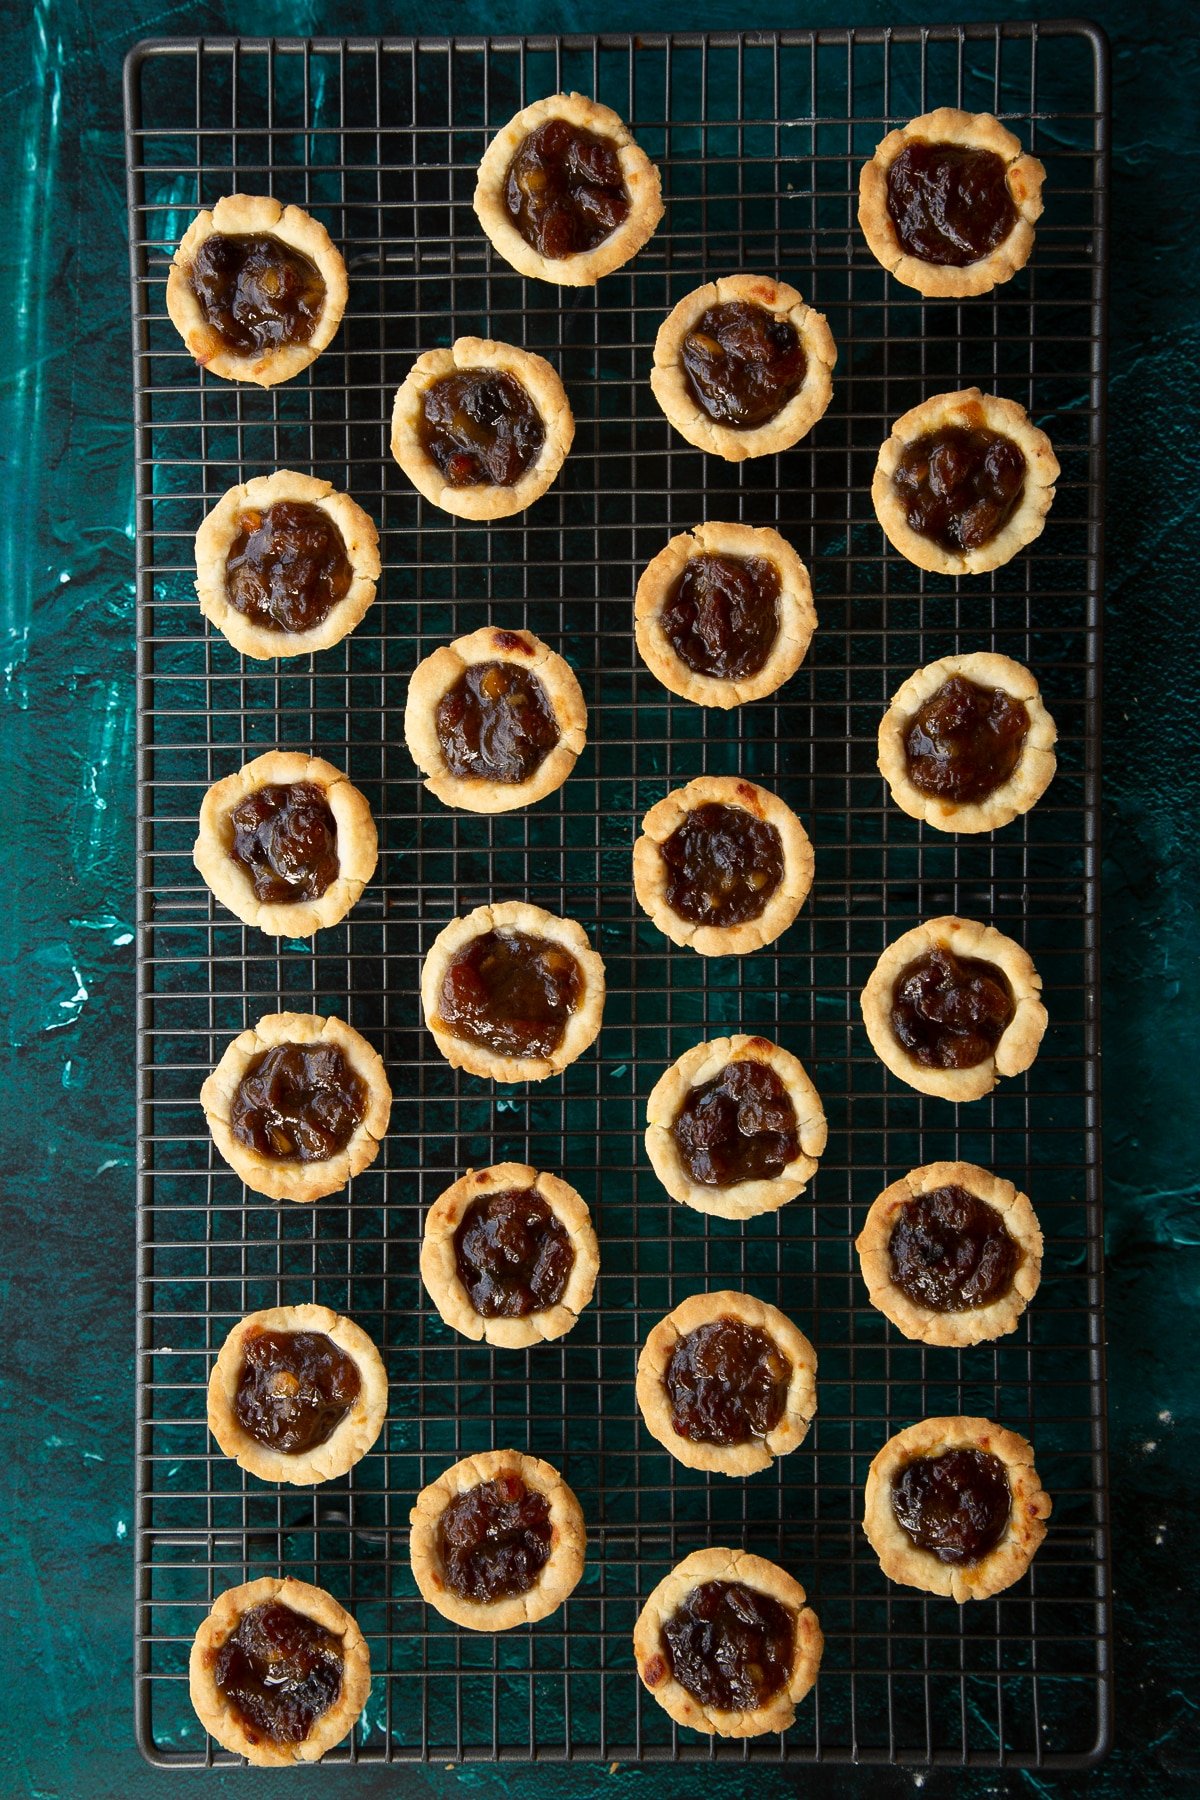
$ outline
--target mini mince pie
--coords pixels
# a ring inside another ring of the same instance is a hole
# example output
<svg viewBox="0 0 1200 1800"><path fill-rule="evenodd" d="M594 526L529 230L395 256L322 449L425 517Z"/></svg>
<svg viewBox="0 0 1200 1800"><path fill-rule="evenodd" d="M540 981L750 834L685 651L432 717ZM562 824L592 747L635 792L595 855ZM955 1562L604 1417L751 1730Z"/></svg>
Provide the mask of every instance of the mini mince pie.
<svg viewBox="0 0 1200 1800"><path fill-rule="evenodd" d="M1019 140L990 114L972 114L944 106L886 135L861 173L858 220L874 257L901 282L929 297L960 298L984 293L1007 281L1028 261L1034 243L1034 226L1043 210L1044 165L1023 151Z"/></svg>
<svg viewBox="0 0 1200 1800"><path fill-rule="evenodd" d="M775 794L739 777L703 776L670 793L645 815L633 852L634 887L639 904L668 939L706 956L745 955L773 941L792 923L810 891L814 867L812 845L800 821Z"/></svg>
<svg viewBox="0 0 1200 1800"><path fill-rule="evenodd" d="M509 1449L465 1457L419 1493L410 1515L410 1554L413 1574L423 1599L453 1623L478 1631L500 1631L542 1619L557 1610L576 1587L583 1570L586 1546L584 1518L577 1498L560 1474L546 1462Z"/></svg>
<svg viewBox="0 0 1200 1800"><path fill-rule="evenodd" d="M1045 1536L1052 1505L1036 1474L1031 1445L1022 1437L984 1418L955 1416L925 1419L890 1438L873 1460L866 1481L864 1529L885 1575L894 1581L962 1602L990 1597L1021 1579Z"/></svg>
<svg viewBox="0 0 1200 1800"><path fill-rule="evenodd" d="M668 690L700 705L728 709L773 693L791 677L803 661L817 623L809 574L795 550L773 529L713 521L674 537L644 569L634 599L637 649L649 669Z"/></svg>
<svg viewBox="0 0 1200 1800"><path fill-rule="evenodd" d="M480 521L521 513L550 488L572 446L575 424L560 376L543 357L509 344L469 337L419 356L395 395L391 439L392 455L413 484L430 503L455 515Z"/></svg>
<svg viewBox="0 0 1200 1800"><path fill-rule="evenodd" d="M225 379L269 387L288 380L310 365L329 344L342 318L349 292L344 261L323 226L296 205L283 206L271 197L235 194L220 199L212 210L197 214L174 254L165 292L168 314L198 365Z"/></svg>
<svg viewBox="0 0 1200 1800"><path fill-rule="evenodd" d="M1023 665L997 653L983 652L943 657L919 669L900 687L878 727L878 765L900 809L940 830L973 833L998 829L1035 806L1055 774L1056 726L1041 700L1036 679Z"/></svg>
<svg viewBox="0 0 1200 1800"><path fill-rule="evenodd" d="M256 758L209 788L202 804L192 860L215 897L245 923L276 937L309 937L322 928L337 924L353 907L376 869L378 836L367 800L342 772L327 761L298 752L272 751Z"/></svg>
<svg viewBox="0 0 1200 1800"><path fill-rule="evenodd" d="M371 1676L368 1648L355 1620L324 1589L289 1578L265 1577L221 1593L195 1635L189 1662L190 1699L204 1729L226 1749L259 1766L278 1766L317 1761L352 1730L369 1696Z"/></svg>
<svg viewBox="0 0 1200 1800"><path fill-rule="evenodd" d="M804 1440L816 1410L816 1356L810 1341L781 1311L745 1293L725 1291L690 1296L653 1328L639 1357L636 1390L638 1404L649 1433L685 1466L744 1477L769 1466L774 1458L788 1454Z"/></svg>
<svg viewBox="0 0 1200 1800"><path fill-rule="evenodd" d="M931 397L898 419L880 452L872 484L872 500L878 520L891 545L918 568L947 575L980 574L1004 565L1042 533L1060 469L1049 439L1017 403L972 388Z"/></svg>
<svg viewBox="0 0 1200 1800"><path fill-rule="evenodd" d="M832 395L832 371L838 354L824 316L807 306L794 288L768 277L738 273L692 291L679 302L660 327L656 339L650 385L670 424L693 446L733 462L784 451L799 441L825 413Z"/></svg>
<svg viewBox="0 0 1200 1800"><path fill-rule="evenodd" d="M208 1386L208 1426L223 1453L262 1481L311 1486L344 1474L372 1448L382 1428L387 1408L387 1376L378 1351L368 1335L353 1321L317 1304L271 1308L244 1317L231 1329L214 1364Z"/></svg>
<svg viewBox="0 0 1200 1800"><path fill-rule="evenodd" d="M747 1219L779 1208L801 1194L816 1170L828 1136L820 1097L800 1062L791 1053L761 1037L738 1035L699 1043L678 1059L658 1081L647 1102L646 1148L655 1173L671 1196L699 1211L731 1219Z"/></svg>
<svg viewBox="0 0 1200 1800"><path fill-rule="evenodd" d="M425 785L443 804L481 813L496 813L531 805L563 785L586 742L587 710L577 679L565 660L529 631L511 631L488 626L441 647L416 666L409 685L403 726L409 752L427 778Z"/></svg>
<svg viewBox="0 0 1200 1800"><path fill-rule="evenodd" d="M567 1334L591 1299L599 1266L599 1253L588 1207L576 1190L563 1180L523 1164L505 1163L468 1172L438 1197L427 1214L420 1259L421 1278L444 1323L464 1336L502 1347L519 1349Z"/></svg>
<svg viewBox="0 0 1200 1800"><path fill-rule="evenodd" d="M346 494L335 492L328 481L286 470L258 477L227 491L202 523L195 540L196 586L201 611L241 654L261 660L304 655L329 648L357 628L374 598L381 567L374 521Z"/></svg>
<svg viewBox="0 0 1200 1800"><path fill-rule="evenodd" d="M882 1192L872 1204L856 1245L871 1301L906 1337L933 1345L957 1347L993 1340L1013 1331L1040 1283L1043 1237L1028 1197L1008 1182L971 1162L938 1162L911 1171Z"/></svg>
<svg viewBox="0 0 1200 1800"><path fill-rule="evenodd" d="M932 919L907 932L885 949L862 993L860 1008L874 1052L894 1074L918 1091L961 1103L989 1094L1000 1077L1020 1074L1034 1062L1048 1020L1041 998L1041 979L1025 949L995 928L950 915Z"/></svg>
<svg viewBox="0 0 1200 1800"><path fill-rule="evenodd" d="M552 95L523 109L491 141L480 164L473 204L478 219L498 253L522 275L562 285L590 286L631 259L653 235L663 213L660 175L615 112L578 93Z"/></svg>
<svg viewBox="0 0 1200 1800"><path fill-rule="evenodd" d="M806 1604L805 1590L781 1566L741 1550L717 1546L691 1553L652 1591L636 1621L633 1642L641 1682L676 1723L712 1735L739 1739L786 1730L794 1722L795 1710L816 1682L823 1650L823 1636L815 1613Z"/></svg>
<svg viewBox="0 0 1200 1800"><path fill-rule="evenodd" d="M561 1072L591 1045L601 1028L605 995L604 964L575 920L558 917L526 902L509 901L483 906L453 921L435 938L422 968L421 993L425 1018L440 1051L453 1066L501 1082L539 1081Z"/></svg>
<svg viewBox="0 0 1200 1800"><path fill-rule="evenodd" d="M339 1018L297 1013L267 1014L228 1045L217 1067L203 1083L200 1098L217 1151L251 1189L270 1198L309 1202L338 1191L374 1162L389 1121L392 1097L380 1056L364 1038Z"/></svg>

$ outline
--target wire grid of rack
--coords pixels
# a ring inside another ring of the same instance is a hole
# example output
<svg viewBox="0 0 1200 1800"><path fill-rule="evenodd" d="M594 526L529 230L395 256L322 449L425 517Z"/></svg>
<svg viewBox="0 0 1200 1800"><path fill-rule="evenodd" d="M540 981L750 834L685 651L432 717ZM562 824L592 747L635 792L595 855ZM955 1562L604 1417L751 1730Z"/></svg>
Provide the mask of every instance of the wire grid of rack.
<svg viewBox="0 0 1200 1800"><path fill-rule="evenodd" d="M186 1651L204 1611L223 1587L280 1570L324 1584L357 1615L377 1676L361 1726L333 1759L714 1758L1072 1765L1101 1754L1109 1732L1109 1685L1097 1121L1098 686L1107 96L1104 40L1088 26L1062 25L472 41L160 41L134 50L127 71L138 500L140 1127L137 1714L141 1748L159 1763L222 1762L187 1704ZM637 1683L629 1638L641 1599L681 1554L720 1541L747 1545L800 1575L827 1634L822 1678L786 1737L714 1743L677 1730ZM887 127L940 102L997 112L1048 165L1047 206L1031 266L1008 286L964 304L925 302L876 267L855 225L858 167ZM279 1006L341 1013L382 1049L397 1097L384 1153L348 1192L306 1209L249 1194L210 1148L196 1095L232 1033ZM353 637L311 660L248 664L203 623L193 598L192 533L227 485L279 466L315 471L352 493L382 526L380 598ZM528 99L573 87L614 106L663 170L667 217L636 262L587 292L524 282L494 256L470 210L476 164L489 136ZM1028 1579L963 1609L886 1582L858 1526L867 1464L889 1433L929 1413L990 1415L1031 1437L1055 1517ZM959 1353L904 1342L868 1304L852 1242L875 1192L913 1164L959 1155L995 1168L1031 1193L1047 1235L1043 1287L1012 1337ZM869 476L890 421L923 396L973 382L1016 398L1049 428L1064 471L1044 536L1005 570L962 583L924 576L890 552L870 512ZM524 897L581 921L608 964L608 1006L599 1046L554 1082L508 1090L450 1072L418 1018L419 961L446 920L490 898ZM405 683L419 656L484 622L531 627L573 662L590 705L590 744L563 790L527 813L490 818L448 812L424 792L402 742ZM647 384L656 325L691 286L734 268L782 274L828 315L840 352L831 410L796 450L736 467L692 451L664 423ZM265 393L198 373L164 315L167 260L194 210L237 188L311 207L346 252L352 296L340 334L309 374ZM674 699L637 662L630 605L639 571L670 535L710 516L778 526L812 570L821 625L804 667L773 699L722 715ZM728 1284L782 1305L820 1353L818 1420L802 1449L745 1483L686 1471L647 1437L632 1398L636 1350L654 1321L691 1291ZM568 1338L527 1352L490 1351L448 1333L421 1288L416 1263L424 1209L463 1168L514 1157L566 1175L592 1205L603 1257L596 1298ZM379 874L348 921L311 942L275 944L213 903L189 861L205 786L276 744L325 753L366 790L381 830ZM739 1028L781 1039L812 1071L830 1119L829 1147L810 1192L777 1215L735 1226L670 1203L652 1176L641 1141L646 1095L668 1062L699 1039ZM494 334L548 354L561 371L578 420L575 447L556 486L523 517L483 527L457 521L417 498L387 452L391 396L415 353L463 333ZM866 1043L856 998L884 943L923 917L952 911L994 922L1028 945L1044 979L1052 1026L1031 1073L967 1108L921 1097L887 1076ZM390 1414L378 1447L347 1478L310 1491L274 1491L221 1458L205 1430L204 1390L212 1354L244 1311L314 1298L354 1315L385 1351ZM937 653L999 648L1034 667L1060 729L1060 773L1036 811L991 837L961 840L920 828L889 803L874 766L876 724L899 680ZM590 1529L588 1570L567 1606L535 1628L491 1637L457 1631L421 1605L407 1563L407 1517L415 1492L455 1458L496 1445L532 1450L564 1470ZM748 774L784 795L815 839L812 897L782 941L747 959L706 960L667 944L635 907L629 868L637 820L665 791L703 772Z"/></svg>

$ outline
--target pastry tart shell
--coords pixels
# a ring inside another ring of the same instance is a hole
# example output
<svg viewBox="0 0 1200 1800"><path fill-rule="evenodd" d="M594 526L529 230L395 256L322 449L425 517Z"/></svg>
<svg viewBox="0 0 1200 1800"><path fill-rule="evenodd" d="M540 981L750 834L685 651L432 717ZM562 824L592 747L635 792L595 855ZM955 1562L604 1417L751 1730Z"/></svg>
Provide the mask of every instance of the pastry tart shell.
<svg viewBox="0 0 1200 1800"><path fill-rule="evenodd" d="M704 956L745 955L775 940L791 925L810 892L815 867L812 846L805 829L790 808L773 793L740 777L701 776L667 795L646 813L633 852L634 888L639 905L674 944L689 947ZM726 926L701 925L680 915L668 901L668 876L660 849L691 811L710 802L742 809L773 826L780 836L784 873L759 916Z"/></svg>
<svg viewBox="0 0 1200 1800"><path fill-rule="evenodd" d="M299 752L271 750L209 788L200 809L198 835L193 852L194 864L217 900L242 921L274 937L302 938L338 923L357 902L377 865L377 832L368 802L342 771L325 760ZM319 787L336 823L339 874L316 899L281 903L259 900L249 872L232 857L232 814L241 801L265 786L302 784Z"/></svg>
<svg viewBox="0 0 1200 1800"><path fill-rule="evenodd" d="M221 198L211 211L203 210L193 219L173 256L166 289L167 312L191 355L201 367L224 379L268 387L287 381L314 362L331 341L341 321L349 294L345 263L324 226L297 205L283 206L272 197L235 194ZM206 318L189 279L192 265L203 242L214 233L234 235L267 234L311 259L326 285L322 313L309 340L261 350L239 351L229 346Z"/></svg>
<svg viewBox="0 0 1200 1800"><path fill-rule="evenodd" d="M1034 1469L1032 1448L1026 1439L982 1417L953 1416L924 1419L891 1437L873 1459L866 1481L864 1529L885 1575L895 1582L956 1600L985 1599L1011 1586L1025 1574L1045 1535L1052 1505ZM1003 1536L996 1546L972 1565L950 1565L916 1544L895 1516L891 1498L893 1481L913 1458L937 1456L952 1450L976 1450L993 1455L1004 1464L1012 1494L1010 1516Z"/></svg>
<svg viewBox="0 0 1200 1800"><path fill-rule="evenodd" d="M778 1309L746 1293L728 1290L692 1295L652 1328L638 1359L636 1397L648 1432L678 1461L688 1467L740 1478L769 1467L774 1459L790 1453L804 1440L816 1411L816 1354L808 1338ZM769 1337L787 1357L793 1369L783 1413L769 1435L729 1445L694 1441L676 1430L664 1377L677 1343L692 1332L727 1315Z"/></svg>
<svg viewBox="0 0 1200 1800"><path fill-rule="evenodd" d="M646 1688L676 1723L713 1736L745 1738L786 1730L794 1721L796 1709L815 1684L825 1642L815 1613L806 1603L805 1589L779 1565L741 1550L716 1546L687 1555L650 1593L635 1624L633 1641L639 1676ZM770 1596L794 1614L795 1627L792 1665L787 1685L760 1706L746 1712L703 1705L674 1678L662 1628L695 1587L714 1580L737 1582Z"/></svg>
<svg viewBox="0 0 1200 1800"><path fill-rule="evenodd" d="M646 1150L656 1175L671 1197L700 1212L734 1220L743 1220L776 1210L801 1194L816 1171L827 1141L827 1125L819 1095L799 1060L784 1048L761 1037L738 1034L732 1037L707 1040L695 1045L668 1068L653 1089L647 1104ZM717 1078L730 1062L751 1059L769 1065L787 1090L796 1114L799 1155L774 1177L742 1182L726 1188L696 1182L682 1159L671 1128L690 1090Z"/></svg>
<svg viewBox="0 0 1200 1800"><path fill-rule="evenodd" d="M838 354L825 317L804 302L797 289L766 276L735 273L691 291L674 308L658 329L650 384L659 405L674 429L696 448L734 463L787 450L803 438L826 412L832 396L832 373ZM759 426L744 429L720 423L706 413L693 396L681 360L684 339L709 307L738 302L753 304L790 322L798 334L807 360L806 376L798 392L771 418Z"/></svg>
<svg viewBox="0 0 1200 1800"><path fill-rule="evenodd" d="M473 206L481 226L499 255L521 275L563 286L590 286L628 262L653 235L663 215L660 175L616 112L574 91L545 97L522 109L490 142L479 166ZM509 167L525 138L552 119L561 119L614 143L631 204L625 219L596 248L558 259L546 257L524 238L511 221L504 201Z"/></svg>
<svg viewBox="0 0 1200 1800"><path fill-rule="evenodd" d="M906 1338L936 1346L958 1348L999 1338L1013 1331L1040 1284L1043 1235L1029 1198L1010 1182L973 1163L944 1160L916 1168L888 1186L873 1202L855 1244L871 1302ZM948 1312L931 1309L914 1300L893 1278L890 1245L898 1217L912 1199L947 1186L958 1186L977 1197L998 1214L1021 1253L1009 1292L984 1306Z"/></svg>
<svg viewBox="0 0 1200 1800"><path fill-rule="evenodd" d="M388 1391L386 1370L373 1341L354 1321L318 1304L304 1304L267 1309L244 1316L230 1331L214 1363L208 1384L207 1411L209 1428L223 1454L263 1481L309 1487L342 1476L366 1455L377 1440L386 1416ZM361 1382L358 1398L327 1440L307 1452L288 1453L263 1445L241 1425L235 1410L246 1336L263 1331L319 1333L327 1337L357 1366Z"/></svg>
<svg viewBox="0 0 1200 1800"><path fill-rule="evenodd" d="M900 936L884 950L862 993L861 1010L872 1047L889 1070L917 1091L957 1102L973 1101L991 1092L999 1079L1023 1073L1034 1062L1049 1018L1041 997L1041 979L1025 948L995 928L948 914L925 922ZM955 957L984 961L1000 969L1009 982L1016 1010L990 1056L972 1067L953 1069L925 1067L898 1042L891 1024L892 991L897 978L910 963L937 949L948 949Z"/></svg>
<svg viewBox="0 0 1200 1800"><path fill-rule="evenodd" d="M599 1251L589 1209L575 1189L560 1178L518 1163L503 1163L465 1173L436 1199L426 1217L420 1259L421 1280L444 1323L463 1337L517 1350L564 1336L576 1324L579 1314L591 1300L599 1267ZM562 1297L554 1306L537 1309L521 1317L484 1317L476 1309L458 1273L454 1238L471 1203L490 1194L529 1189L536 1192L568 1234L575 1258Z"/></svg>
<svg viewBox="0 0 1200 1800"><path fill-rule="evenodd" d="M635 632L638 651L649 670L670 692L702 706L729 709L773 694L796 672L807 653L817 622L810 578L804 564L792 546L774 529L713 520L672 538L643 571L635 596ZM662 628L661 616L689 561L704 554L761 559L773 565L780 582L777 637L765 662L755 674L733 678L701 674L682 659Z"/></svg>
<svg viewBox="0 0 1200 1800"><path fill-rule="evenodd" d="M547 1462L508 1449L469 1456L452 1466L419 1493L410 1515L410 1558L414 1577L424 1600L451 1622L476 1631L497 1632L540 1620L555 1612L573 1591L582 1575L586 1551L586 1532L582 1510L575 1495L560 1474ZM541 1492L548 1504L551 1529L551 1553L530 1590L485 1603L462 1598L447 1586L439 1545L439 1521L451 1500L481 1484L509 1474L519 1477L530 1491Z"/></svg>
<svg viewBox="0 0 1200 1800"><path fill-rule="evenodd" d="M479 521L495 519L522 512L547 491L556 478L571 447L575 429L572 411L559 375L545 358L510 344L471 337L458 338L451 347L425 351L416 360L396 394L392 415L391 448L393 457L418 492L433 505L456 516ZM426 391L455 372L502 371L520 383L541 417L545 437L537 458L511 487L490 483L457 487L450 483L422 444L419 429Z"/></svg>
<svg viewBox="0 0 1200 1800"><path fill-rule="evenodd" d="M488 626L442 646L418 664L410 680L404 716L405 739L410 755L426 777L425 787L446 805L478 813L499 813L532 805L564 785L586 743L587 711L579 683L566 661L528 630L511 631ZM448 768L436 727L437 704L471 665L490 662L512 662L527 670L541 685L559 730L559 741L527 779L517 783L457 776Z"/></svg>
<svg viewBox="0 0 1200 1800"><path fill-rule="evenodd" d="M604 964L575 920L557 916L527 902L505 901L482 906L451 921L435 938L422 967L421 993L425 1019L439 1049L451 1066L503 1083L538 1082L560 1073L593 1043L601 1027L605 996ZM583 983L578 1005L568 1018L562 1040L550 1057L507 1057L451 1032L438 1012L442 985L453 958L475 938L493 930L523 932L563 946L575 958Z"/></svg>
<svg viewBox="0 0 1200 1800"><path fill-rule="evenodd" d="M283 469L230 488L203 520L195 539L196 587L201 612L240 653L256 660L271 660L309 654L332 647L356 628L373 602L381 569L376 526L367 514L347 494L335 492L329 481ZM326 514L340 532L352 571L351 586L320 623L302 632L264 626L237 610L227 599L226 571L229 554L241 531L240 520L245 510L262 511L284 501L312 504Z"/></svg>
<svg viewBox="0 0 1200 1800"><path fill-rule="evenodd" d="M989 651L942 657L914 672L896 692L878 728L878 766L897 805L908 815L944 832L975 833L996 830L1032 809L1052 781L1056 768L1056 726L1041 698L1036 678L1020 662ZM948 681L959 676L987 689L997 689L1025 705L1030 725L1016 764L1008 778L978 802L958 802L920 790L910 777L904 743L916 714Z"/></svg>
<svg viewBox="0 0 1200 1800"><path fill-rule="evenodd" d="M351 1732L369 1696L371 1681L369 1651L355 1619L323 1588L289 1578L264 1577L220 1593L196 1634L189 1658L189 1687L191 1702L203 1727L222 1747L247 1759L252 1765L274 1767L315 1762ZM219 1651L251 1608L278 1602L341 1638L343 1665L341 1689L332 1706L316 1720L307 1737L297 1744L281 1744L248 1730L239 1713L217 1690L213 1669Z"/></svg>
<svg viewBox="0 0 1200 1800"><path fill-rule="evenodd" d="M1041 535L1061 470L1049 439L1018 403L971 388L931 397L897 419L879 454L871 491L876 517L891 545L912 564L927 571L951 576L984 574L1002 566ZM1025 487L1009 520L987 543L970 550L948 550L911 528L893 477L906 448L927 434L944 427L981 428L999 432L1017 445L1026 459Z"/></svg>
<svg viewBox="0 0 1200 1800"><path fill-rule="evenodd" d="M1034 228L1043 211L1044 166L1038 159L1023 152L1021 141L989 113L972 114L944 106L916 118L885 136L861 171L858 219L869 247L876 260L901 283L931 298L962 298L985 293L1007 281L1028 262L1034 243ZM1007 187L1017 216L1007 236L987 255L962 267L934 264L904 250L888 208L888 177L893 163L913 141L955 145L964 149L990 151L1005 163Z"/></svg>
<svg viewBox="0 0 1200 1800"><path fill-rule="evenodd" d="M265 1014L255 1025L234 1038L201 1088L200 1100L218 1153L253 1191L273 1199L311 1202L336 1192L375 1161L389 1121L392 1097L381 1057L361 1034L337 1017L295 1013ZM347 1145L327 1160L307 1162L270 1158L236 1140L229 1124L232 1100L253 1058L279 1044L313 1045L319 1042L336 1046L367 1088L366 1110Z"/></svg>

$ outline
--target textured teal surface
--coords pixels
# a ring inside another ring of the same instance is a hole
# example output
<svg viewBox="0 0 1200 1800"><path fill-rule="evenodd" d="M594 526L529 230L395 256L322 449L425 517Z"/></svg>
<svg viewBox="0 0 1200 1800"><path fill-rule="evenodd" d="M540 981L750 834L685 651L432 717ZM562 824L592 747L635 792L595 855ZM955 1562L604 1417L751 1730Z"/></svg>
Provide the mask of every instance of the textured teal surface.
<svg viewBox="0 0 1200 1800"><path fill-rule="evenodd" d="M0 380L7 505L1 518L6 866L13 870L3 938L9 1175L5 1226L5 1675L10 1694L0 1793L135 1797L190 1778L154 1774L139 1764L130 1737L131 1506L132 1487L132 543L124 193L118 67L139 35L203 30L369 31L885 22L920 15L860 5L849 17L827 5L765 17L734 6L527 8L500 21L476 3L411 11L366 6L10 6L3 70L7 351ZM1180 41L1189 7L1097 9L1114 42L1115 161L1107 645L1105 1056L1112 1470L1117 1555L1118 1750L1091 1792L1187 1793L1199 1786L1191 1484L1199 1474L1189 1353L1196 1322L1196 608L1192 440L1197 413L1195 44ZM354 1792L695 1792L696 1772L331 1771L295 1779ZM755 1793L911 1792L900 1773L755 1775ZM978 1792L1048 1790L1044 1780L981 1781ZM963 1777L929 1776L925 1794L970 1791ZM245 1792L245 1777L199 1776L215 1792ZM744 1790L737 1775L716 1782L730 1795Z"/></svg>

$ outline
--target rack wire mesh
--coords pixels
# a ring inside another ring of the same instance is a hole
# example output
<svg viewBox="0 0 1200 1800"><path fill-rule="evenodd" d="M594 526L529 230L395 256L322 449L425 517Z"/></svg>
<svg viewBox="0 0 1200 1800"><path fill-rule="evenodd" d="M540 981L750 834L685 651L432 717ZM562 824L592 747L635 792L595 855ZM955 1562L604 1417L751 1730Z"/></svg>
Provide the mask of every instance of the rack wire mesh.
<svg viewBox="0 0 1200 1800"><path fill-rule="evenodd" d="M1110 1727L1098 1176L1097 801L1107 82L1103 38L1090 26L1062 23L920 29L441 41L172 39L138 46L126 73L137 436L140 876L137 1728L144 1754L166 1765L230 1761L205 1738L187 1703L187 1647L216 1592L280 1569L325 1585L357 1615L377 1674L362 1724L335 1760L712 1758L1069 1766L1100 1755ZM823 1675L788 1735L731 1744L678 1731L636 1682L629 1636L641 1599L679 1555L722 1540L746 1545L797 1572L827 1633ZM1031 266L1008 286L964 304L927 302L883 276L856 229L857 169L887 127L940 102L996 112L1048 166L1048 203ZM282 1005L343 1014L382 1050L397 1094L384 1154L350 1191L308 1208L262 1202L211 1151L196 1096L232 1033ZM227 485L279 466L315 471L347 490L380 522L384 569L378 602L354 636L313 660L247 664L197 613L191 535ZM470 210L475 166L490 135L530 98L574 86L616 108L664 171L667 218L646 251L591 292L527 283L494 257ZM964 1608L886 1583L858 1527L868 1461L890 1433L926 1413L994 1416L1030 1437L1056 1512L1028 1579ZM1048 1240L1041 1293L1011 1338L958 1353L904 1342L868 1304L852 1242L875 1192L910 1166L948 1155L992 1166L1031 1193ZM962 583L922 575L888 549L870 512L869 476L890 421L922 396L973 382L1016 398L1049 428L1064 471L1044 537L1002 571ZM488 899L521 896L581 920L607 962L610 994L599 1048L544 1087L498 1089L448 1070L418 1019L419 959L448 918ZM528 813L487 819L448 812L424 792L402 744L406 678L422 654L483 622L530 627L569 657L590 702L590 744L567 786ZM703 457L670 432L649 391L650 344L668 307L699 281L739 268L783 274L828 315L840 351L832 409L795 451L736 467ZM338 337L306 377L264 393L197 372L164 314L167 259L195 209L236 188L296 201L327 221L350 266L351 304ZM630 603L639 571L670 535L708 516L778 525L811 567L821 625L801 672L771 700L720 716L667 695L635 657ZM655 1320L692 1290L728 1284L782 1305L818 1346L820 1415L802 1449L746 1483L683 1470L640 1427L631 1386L638 1346ZM196 814L206 785L273 745L316 749L347 769L372 801L381 833L380 871L350 919L309 943L276 943L224 914L191 868ZM527 1352L492 1351L449 1334L421 1289L416 1263L424 1208L464 1168L513 1157L566 1175L593 1206L603 1258L596 1299L567 1339ZM1028 945L1044 978L1052 1026L1033 1071L966 1109L920 1097L884 1074L858 1022L857 995L884 943L922 917L949 911L993 921ZM646 1094L667 1063L701 1037L744 1027L781 1039L812 1071L830 1117L829 1149L809 1193L774 1217L731 1226L669 1202L641 1147ZM384 1349L392 1387L380 1444L347 1478L309 1492L272 1490L219 1456L205 1429L204 1389L212 1355L244 1311L314 1298L351 1313ZM414 353L473 331L547 353L561 371L577 417L576 445L555 488L524 517L478 527L437 512L412 491L387 452L391 397ZM873 763L877 720L900 679L938 653L999 648L1034 667L1059 725L1060 773L1036 811L992 837L960 841L918 827L888 802ZM586 1576L562 1612L532 1629L491 1638L457 1631L421 1605L407 1565L407 1511L418 1489L461 1454L506 1444L547 1456L580 1494L591 1538ZM812 898L782 942L746 959L705 960L666 944L633 903L629 852L639 818L665 791L701 773L746 773L783 793L815 838Z"/></svg>

